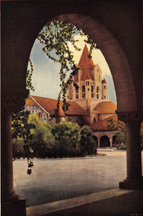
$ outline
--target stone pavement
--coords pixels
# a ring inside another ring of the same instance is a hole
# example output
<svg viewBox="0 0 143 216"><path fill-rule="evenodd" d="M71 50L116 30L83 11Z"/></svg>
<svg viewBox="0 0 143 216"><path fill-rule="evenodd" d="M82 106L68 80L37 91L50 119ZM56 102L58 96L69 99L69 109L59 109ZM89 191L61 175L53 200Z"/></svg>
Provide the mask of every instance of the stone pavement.
<svg viewBox="0 0 143 216"><path fill-rule="evenodd" d="M34 159L34 165L31 176L26 174L27 166L27 161L23 159L17 160L13 162L14 166L14 184L16 193L22 197L26 198L27 202L27 206L37 205L55 201L57 200L61 200L88 194L96 192L103 191L111 189L118 188L118 182L124 180L126 176L126 151L119 151L111 149L107 150L102 149L102 153L106 151L106 156L100 156L79 158L45 159ZM97 151L101 153L101 150Z"/></svg>

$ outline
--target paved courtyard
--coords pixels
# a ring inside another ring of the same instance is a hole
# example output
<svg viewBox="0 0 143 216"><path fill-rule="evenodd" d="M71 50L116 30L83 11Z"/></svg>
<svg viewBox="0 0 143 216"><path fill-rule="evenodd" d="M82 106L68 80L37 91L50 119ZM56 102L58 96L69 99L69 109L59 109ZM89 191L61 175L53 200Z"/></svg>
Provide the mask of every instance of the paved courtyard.
<svg viewBox="0 0 143 216"><path fill-rule="evenodd" d="M14 185L16 193L22 197L26 198L27 202L27 206L31 206L54 201L59 200L66 199L74 197L88 194L111 189L118 188L118 182L123 180L126 176L126 152L124 151L106 150L98 150L104 152L107 156L102 156L79 158L73 158L51 159L34 159L34 166L32 169L32 174L27 176L27 163L26 159L15 160L13 163L14 167Z"/></svg>

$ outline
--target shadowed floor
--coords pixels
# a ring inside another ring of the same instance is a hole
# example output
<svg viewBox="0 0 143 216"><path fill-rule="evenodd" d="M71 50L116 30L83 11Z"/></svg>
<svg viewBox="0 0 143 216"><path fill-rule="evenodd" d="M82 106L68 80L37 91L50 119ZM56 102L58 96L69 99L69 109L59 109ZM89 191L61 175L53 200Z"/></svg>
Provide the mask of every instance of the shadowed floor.
<svg viewBox="0 0 143 216"><path fill-rule="evenodd" d="M26 159L15 160L13 163L14 167L14 185L16 193L22 197L26 198L27 206L30 206L42 204L49 202L71 198L96 192L103 191L111 189L118 188L118 183L126 178L126 151L110 151L102 150L107 156L102 156L79 158L74 158L52 159L34 159L34 166L32 169L32 174L27 176L27 163Z"/></svg>

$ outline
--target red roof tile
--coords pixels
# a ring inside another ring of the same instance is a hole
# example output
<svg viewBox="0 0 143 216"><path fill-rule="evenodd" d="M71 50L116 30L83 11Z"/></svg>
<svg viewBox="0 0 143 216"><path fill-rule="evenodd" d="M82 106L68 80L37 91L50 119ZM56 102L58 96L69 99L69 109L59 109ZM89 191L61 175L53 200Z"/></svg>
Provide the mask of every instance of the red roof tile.
<svg viewBox="0 0 143 216"><path fill-rule="evenodd" d="M102 81L102 83L107 83L106 79L104 78Z"/></svg>
<svg viewBox="0 0 143 216"><path fill-rule="evenodd" d="M56 99L52 99L43 97L35 96L29 96L27 100L26 101L26 106L31 106L35 104L39 105L40 106L49 113L51 114L49 115L54 115L55 113L56 107L57 109L57 101ZM67 115L83 115L84 110L75 102L66 101L70 104L70 105L67 111L66 112ZM64 102L60 101L60 107L58 112L58 116L65 116L64 112L62 108L63 103Z"/></svg>
<svg viewBox="0 0 143 216"><path fill-rule="evenodd" d="M94 79L94 77L92 71L91 71L94 65L92 58L87 57L89 56L89 52L86 44L84 48L79 62L78 65L83 71L82 75L81 80L84 81L87 79L95 80Z"/></svg>
<svg viewBox="0 0 143 216"><path fill-rule="evenodd" d="M82 107L75 102L67 101L70 106L69 106L67 111L66 112L67 115L84 115L84 111Z"/></svg>
<svg viewBox="0 0 143 216"><path fill-rule="evenodd" d="M89 53L87 46L86 44L84 48L79 62L78 65L79 66L83 68L88 66L89 67L93 67L94 65L92 58L90 58L88 57Z"/></svg>
<svg viewBox="0 0 143 216"><path fill-rule="evenodd" d="M105 119L95 123L91 124L90 126L93 130L97 131L104 130L102 131L109 130L108 128L107 130L107 119L108 121L111 117L112 118L117 121L118 119L117 115L115 114L113 115L112 115L109 117Z"/></svg>
<svg viewBox="0 0 143 216"><path fill-rule="evenodd" d="M64 117L65 115L65 114L60 104L57 114L56 112L56 117Z"/></svg>
<svg viewBox="0 0 143 216"><path fill-rule="evenodd" d="M99 102L94 109L94 111L98 111L99 115L101 112L102 114L105 113L115 113L115 111L117 108L117 106L114 102L110 101L101 101L103 102Z"/></svg>

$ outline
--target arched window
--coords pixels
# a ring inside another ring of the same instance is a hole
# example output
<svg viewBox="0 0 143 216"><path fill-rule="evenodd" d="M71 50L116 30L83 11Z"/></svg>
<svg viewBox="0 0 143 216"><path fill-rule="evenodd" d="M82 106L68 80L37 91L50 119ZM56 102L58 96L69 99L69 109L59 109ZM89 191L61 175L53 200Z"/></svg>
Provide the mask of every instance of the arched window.
<svg viewBox="0 0 143 216"><path fill-rule="evenodd" d="M97 85L96 91L97 95L97 99L99 99L99 87Z"/></svg>
<svg viewBox="0 0 143 216"><path fill-rule="evenodd" d="M94 86L91 86L91 96L93 99L94 95Z"/></svg>
<svg viewBox="0 0 143 216"><path fill-rule="evenodd" d="M94 123L96 122L96 118L93 119Z"/></svg>
<svg viewBox="0 0 143 216"><path fill-rule="evenodd" d="M85 92L85 86L82 86L82 92Z"/></svg>
<svg viewBox="0 0 143 216"><path fill-rule="evenodd" d="M79 86L77 86L75 87L76 91L76 99L80 98L79 97Z"/></svg>
<svg viewBox="0 0 143 216"><path fill-rule="evenodd" d="M96 91L97 91L98 94L99 90L99 88L98 86Z"/></svg>
<svg viewBox="0 0 143 216"><path fill-rule="evenodd" d="M82 98L85 98L85 86L82 86Z"/></svg>
<svg viewBox="0 0 143 216"><path fill-rule="evenodd" d="M80 92L79 91L79 87L77 85L76 87L76 93Z"/></svg>

